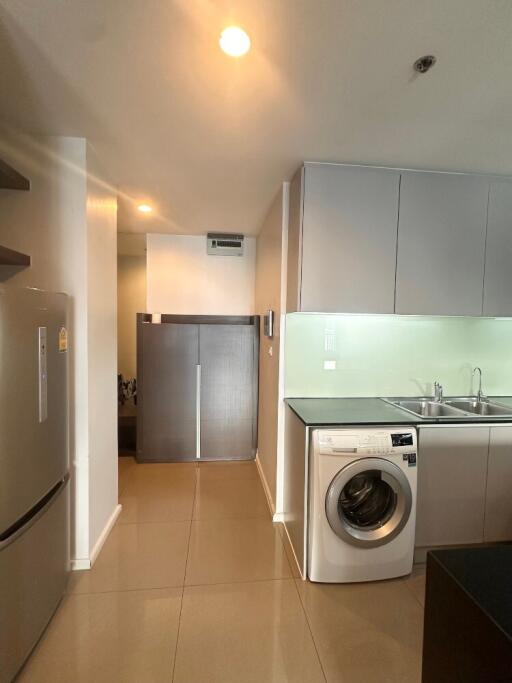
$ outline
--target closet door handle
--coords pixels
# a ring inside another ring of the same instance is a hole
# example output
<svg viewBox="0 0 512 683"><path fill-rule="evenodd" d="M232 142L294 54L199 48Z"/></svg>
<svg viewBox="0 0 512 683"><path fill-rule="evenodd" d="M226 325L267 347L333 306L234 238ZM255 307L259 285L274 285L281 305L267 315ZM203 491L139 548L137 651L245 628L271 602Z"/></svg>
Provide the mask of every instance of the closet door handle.
<svg viewBox="0 0 512 683"><path fill-rule="evenodd" d="M196 459L200 459L201 455L201 365L197 363L196 368Z"/></svg>

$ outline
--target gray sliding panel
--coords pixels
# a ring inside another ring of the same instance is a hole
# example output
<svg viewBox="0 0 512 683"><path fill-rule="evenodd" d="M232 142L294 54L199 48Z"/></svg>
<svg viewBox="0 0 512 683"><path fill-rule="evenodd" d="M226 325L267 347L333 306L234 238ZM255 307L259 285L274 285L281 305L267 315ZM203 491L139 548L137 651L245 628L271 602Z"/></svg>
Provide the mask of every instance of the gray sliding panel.
<svg viewBox="0 0 512 683"><path fill-rule="evenodd" d="M255 325L214 325L202 324L199 328L200 339L199 352L201 369L200 426L201 460L235 460L250 459L255 458L257 425L256 415L257 405L257 362L258 345L257 329Z"/></svg>
<svg viewBox="0 0 512 683"><path fill-rule="evenodd" d="M190 461L196 460L196 382L199 353L199 329L197 324L154 324L139 321L138 340L138 371L139 387L137 460L142 461L167 462Z"/></svg>
<svg viewBox="0 0 512 683"><path fill-rule="evenodd" d="M477 316L482 315L482 292L483 288L488 190L489 183L485 177L466 175L420 172L404 172L401 180L396 282L396 314L466 315Z"/></svg>

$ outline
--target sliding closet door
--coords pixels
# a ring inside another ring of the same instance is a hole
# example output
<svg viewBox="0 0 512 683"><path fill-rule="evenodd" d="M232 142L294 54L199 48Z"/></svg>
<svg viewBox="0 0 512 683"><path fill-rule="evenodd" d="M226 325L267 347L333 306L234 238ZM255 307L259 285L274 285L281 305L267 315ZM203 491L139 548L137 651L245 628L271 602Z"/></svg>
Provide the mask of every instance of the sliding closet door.
<svg viewBox="0 0 512 683"><path fill-rule="evenodd" d="M201 409L200 428L201 460L251 459L255 457L255 449L257 386L255 358L257 353L257 338L254 325L212 325L204 324L199 326L200 343L199 348L201 371L201 390L200 405Z"/></svg>
<svg viewBox="0 0 512 683"><path fill-rule="evenodd" d="M140 415L139 423L142 433L139 437L138 459L145 461L191 461L196 459L197 407L196 397L197 389L197 369L199 354L199 337L198 324L161 324L142 323L139 338L142 344L142 362L139 361L139 377L142 401L138 408Z"/></svg>

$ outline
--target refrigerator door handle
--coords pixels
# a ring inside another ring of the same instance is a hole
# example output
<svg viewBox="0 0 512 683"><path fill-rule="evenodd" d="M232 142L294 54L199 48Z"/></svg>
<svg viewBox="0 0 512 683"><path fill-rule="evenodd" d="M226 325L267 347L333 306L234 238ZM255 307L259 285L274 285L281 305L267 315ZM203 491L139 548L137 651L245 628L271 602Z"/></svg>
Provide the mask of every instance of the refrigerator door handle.
<svg viewBox="0 0 512 683"><path fill-rule="evenodd" d="M196 459L201 459L201 365L197 363L196 368Z"/></svg>
<svg viewBox="0 0 512 683"><path fill-rule="evenodd" d="M29 529L48 509L53 504L65 487L69 479L69 473L67 473L64 478L57 483L42 499L10 527L0 534L0 552L12 543Z"/></svg>

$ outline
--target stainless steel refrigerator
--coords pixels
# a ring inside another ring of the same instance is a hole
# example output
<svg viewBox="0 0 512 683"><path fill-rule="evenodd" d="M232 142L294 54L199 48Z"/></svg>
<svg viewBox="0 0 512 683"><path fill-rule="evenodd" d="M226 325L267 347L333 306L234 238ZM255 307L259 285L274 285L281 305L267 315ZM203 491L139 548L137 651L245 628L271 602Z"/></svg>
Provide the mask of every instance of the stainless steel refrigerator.
<svg viewBox="0 0 512 683"><path fill-rule="evenodd" d="M64 593L69 567L69 496L67 344L67 318L68 300L66 295L31 289L13 289L0 287L0 683L10 682L24 662L46 626Z"/></svg>

